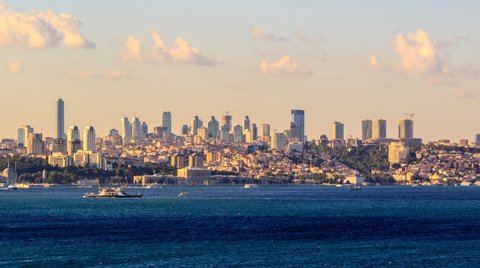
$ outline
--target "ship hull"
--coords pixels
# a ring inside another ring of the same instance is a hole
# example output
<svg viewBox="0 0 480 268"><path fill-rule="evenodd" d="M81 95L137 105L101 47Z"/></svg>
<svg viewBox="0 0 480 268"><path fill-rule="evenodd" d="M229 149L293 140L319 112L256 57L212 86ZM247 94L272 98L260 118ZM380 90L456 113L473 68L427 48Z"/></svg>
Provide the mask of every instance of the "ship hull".
<svg viewBox="0 0 480 268"><path fill-rule="evenodd" d="M140 198L144 195L136 195L120 196L111 196L95 195L85 195L82 197L87 198Z"/></svg>

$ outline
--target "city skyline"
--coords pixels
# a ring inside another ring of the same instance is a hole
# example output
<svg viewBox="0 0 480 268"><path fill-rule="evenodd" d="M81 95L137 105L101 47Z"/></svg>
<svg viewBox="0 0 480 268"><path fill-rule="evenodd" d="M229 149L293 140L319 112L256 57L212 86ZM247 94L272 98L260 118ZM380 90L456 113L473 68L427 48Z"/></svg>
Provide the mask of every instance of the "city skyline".
<svg viewBox="0 0 480 268"><path fill-rule="evenodd" d="M303 1L298 3L265 1L254 10L244 3L217 3L213 9L208 5L193 2L188 10L178 3L123 3L113 6L106 2L65 3L53 1L20 0L1 5L0 14L5 19L20 18L5 31L1 46L4 86L9 89L5 95L6 101L1 111L12 115L4 119L0 137L13 139L19 126L30 125L45 137L55 137L54 106L49 104L59 96L66 101L65 128L74 124L81 126L93 125L100 136L107 132L122 114L137 115L146 123L162 121L162 111L172 112L172 130L178 130L196 115L206 122L212 115L219 119L228 111L233 111L232 127L240 123L245 114L258 125L270 124L273 129L289 129L288 110L299 109L307 112L305 134L310 140L331 132L331 122L335 120L344 123L346 134L361 138L361 121L367 118L381 118L387 121L387 136L398 133L397 121L403 119L403 113L415 113L415 136L427 141L440 139L461 140L480 132L480 127L471 123L479 120L476 99L480 92L477 86L480 65L476 24L465 24L460 21L476 21L480 3L465 1L437 4L433 13L430 2L405 1L401 3L367 2L318 3L314 1ZM44 30L36 32L40 38L35 42L23 34L28 25L24 19L27 14L47 23ZM48 9L52 16L68 15L65 28L48 21L45 15ZM93 5L114 15L106 16L91 12L87 7ZM142 44L143 48L136 54L134 48ZM411 14L406 22L403 14Z"/></svg>

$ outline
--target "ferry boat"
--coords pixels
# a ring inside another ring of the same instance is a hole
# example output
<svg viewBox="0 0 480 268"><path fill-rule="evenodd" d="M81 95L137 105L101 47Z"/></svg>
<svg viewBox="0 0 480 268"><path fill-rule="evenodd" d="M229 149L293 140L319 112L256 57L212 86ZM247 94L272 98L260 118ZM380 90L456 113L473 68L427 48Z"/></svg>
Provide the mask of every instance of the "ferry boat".
<svg viewBox="0 0 480 268"><path fill-rule="evenodd" d="M162 188L164 187L158 184L154 183L155 184L148 184L144 187L147 188Z"/></svg>
<svg viewBox="0 0 480 268"><path fill-rule="evenodd" d="M258 188L260 187L256 184L245 184L245 187L243 188Z"/></svg>
<svg viewBox="0 0 480 268"><path fill-rule="evenodd" d="M18 188L29 188L30 186L30 185L23 183L19 183L21 184L16 184L14 185Z"/></svg>
<svg viewBox="0 0 480 268"><path fill-rule="evenodd" d="M7 190L17 190L18 189L17 186L13 185L9 185L7 188Z"/></svg>
<svg viewBox="0 0 480 268"><path fill-rule="evenodd" d="M361 185L350 185L348 189L351 190L361 190Z"/></svg>
<svg viewBox="0 0 480 268"><path fill-rule="evenodd" d="M336 187L343 187L343 185L341 184L336 184Z"/></svg>
<svg viewBox="0 0 480 268"><path fill-rule="evenodd" d="M142 194L136 194L138 195L132 194L127 194L125 190L122 187L118 188L105 188L101 190L99 194L89 193L91 194L85 193L83 197L86 198L140 198L144 195Z"/></svg>
<svg viewBox="0 0 480 268"><path fill-rule="evenodd" d="M189 193L187 192L183 192L179 194L178 197L189 197Z"/></svg>

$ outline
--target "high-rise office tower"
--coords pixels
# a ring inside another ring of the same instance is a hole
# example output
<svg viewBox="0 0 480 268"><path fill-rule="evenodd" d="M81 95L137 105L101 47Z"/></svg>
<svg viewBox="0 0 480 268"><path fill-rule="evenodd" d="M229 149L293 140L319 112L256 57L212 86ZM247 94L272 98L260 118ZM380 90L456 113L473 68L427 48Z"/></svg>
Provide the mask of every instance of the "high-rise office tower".
<svg viewBox="0 0 480 268"><path fill-rule="evenodd" d="M208 139L208 129L205 127L201 127L197 129L197 135L201 137L204 140Z"/></svg>
<svg viewBox="0 0 480 268"><path fill-rule="evenodd" d="M67 149L67 140L64 138L56 138L52 141L51 146L51 151L55 153L60 153L64 155L67 155L68 150Z"/></svg>
<svg viewBox="0 0 480 268"><path fill-rule="evenodd" d="M216 117L212 116L210 120L208 122L208 137L211 138L220 138L220 134L219 121L214 118Z"/></svg>
<svg viewBox="0 0 480 268"><path fill-rule="evenodd" d="M344 139L344 124L343 124L340 122L334 121L333 124L333 139Z"/></svg>
<svg viewBox="0 0 480 268"><path fill-rule="evenodd" d="M24 125L24 126L18 128L18 135L17 142L18 146L26 146L29 135L30 133L31 135L34 131L35 130L28 125Z"/></svg>
<svg viewBox="0 0 480 268"><path fill-rule="evenodd" d="M56 134L56 138L63 138L65 137L65 133L64 116L64 102L60 97L57 102L56 113L57 111L56 124L56 128L57 132Z"/></svg>
<svg viewBox="0 0 480 268"><path fill-rule="evenodd" d="M142 122L141 129L141 134L142 138L145 138L143 139L147 138L148 134L148 126L146 122Z"/></svg>
<svg viewBox="0 0 480 268"><path fill-rule="evenodd" d="M222 116L222 128L225 124L226 125L229 127L229 131L232 131L232 116L227 114L228 115Z"/></svg>
<svg viewBox="0 0 480 268"><path fill-rule="evenodd" d="M413 120L407 119L402 119L398 121L399 127L399 138L413 138Z"/></svg>
<svg viewBox="0 0 480 268"><path fill-rule="evenodd" d="M272 137L271 145L271 149L279 149L283 150L286 148L287 144L287 137L282 133L274 133L274 135Z"/></svg>
<svg viewBox="0 0 480 268"><path fill-rule="evenodd" d="M198 134L197 132L198 128L202 127L203 125L203 121L198 118L198 116L195 116L193 120L192 118L191 125L191 133L192 135L196 135Z"/></svg>
<svg viewBox="0 0 480 268"><path fill-rule="evenodd" d="M376 139L381 138L379 139L383 139L387 137L386 133L387 125L386 127L387 123L386 120L380 119L375 119L372 124L372 138Z"/></svg>
<svg viewBox="0 0 480 268"><path fill-rule="evenodd" d="M285 135L288 137L291 137L291 140L299 142L301 141L301 124L298 124L298 125L293 122L291 122L290 125L289 135Z"/></svg>
<svg viewBox="0 0 480 268"><path fill-rule="evenodd" d="M83 134L83 150L86 151L96 152L95 137L95 131L93 126L88 126L84 129Z"/></svg>
<svg viewBox="0 0 480 268"><path fill-rule="evenodd" d="M364 141L372 138L372 121L368 119L362 121L362 140Z"/></svg>
<svg viewBox="0 0 480 268"><path fill-rule="evenodd" d="M142 132L141 129L141 123L138 117L133 117L132 120L132 137L141 137Z"/></svg>
<svg viewBox="0 0 480 268"><path fill-rule="evenodd" d="M480 134L476 134L474 138L475 143L480 144Z"/></svg>
<svg viewBox="0 0 480 268"><path fill-rule="evenodd" d="M221 128L221 139L225 141L225 143L230 143L230 135L229 126L225 125L224 124Z"/></svg>
<svg viewBox="0 0 480 268"><path fill-rule="evenodd" d="M304 142L305 134L305 114L304 110L291 110L291 122L298 126L299 130L299 136L300 142Z"/></svg>
<svg viewBox="0 0 480 268"><path fill-rule="evenodd" d="M166 128L166 131L164 130L166 133L172 133L171 130L171 115L170 111L164 111L162 117L162 126Z"/></svg>
<svg viewBox="0 0 480 268"><path fill-rule="evenodd" d="M157 137L158 138L164 138L166 137L167 129L166 127L154 127L154 133Z"/></svg>
<svg viewBox="0 0 480 268"><path fill-rule="evenodd" d="M67 142L73 140L79 140L80 138L80 136L79 131L77 126L72 126L68 129L67 134Z"/></svg>
<svg viewBox="0 0 480 268"><path fill-rule="evenodd" d="M243 118L242 127L243 128L242 131L248 130L246 129L250 130L250 120L248 116L245 116L244 120Z"/></svg>
<svg viewBox="0 0 480 268"><path fill-rule="evenodd" d="M189 133L189 129L188 125L183 125L181 129L181 135L188 135Z"/></svg>
<svg viewBox="0 0 480 268"><path fill-rule="evenodd" d="M270 125L268 124L262 124L261 126L261 130L262 136L270 136Z"/></svg>
<svg viewBox="0 0 480 268"><path fill-rule="evenodd" d="M252 133L249 129L245 129L247 130L243 131L244 141L247 143L251 143L253 142Z"/></svg>
<svg viewBox="0 0 480 268"><path fill-rule="evenodd" d="M258 129L256 125L257 124L252 124L251 128L252 142L257 140L258 138Z"/></svg>
<svg viewBox="0 0 480 268"><path fill-rule="evenodd" d="M238 125L237 124L234 128L234 142L241 143L243 140L243 135L242 126Z"/></svg>
<svg viewBox="0 0 480 268"><path fill-rule="evenodd" d="M122 138L128 137L132 137L132 135L131 128L132 130L131 124L128 119L127 117L122 117L122 129L121 127L122 134L121 132Z"/></svg>
<svg viewBox="0 0 480 268"><path fill-rule="evenodd" d="M30 154L44 154L45 152L45 146L43 141L42 140L42 134L32 133L31 132L28 136L27 143L27 153Z"/></svg>

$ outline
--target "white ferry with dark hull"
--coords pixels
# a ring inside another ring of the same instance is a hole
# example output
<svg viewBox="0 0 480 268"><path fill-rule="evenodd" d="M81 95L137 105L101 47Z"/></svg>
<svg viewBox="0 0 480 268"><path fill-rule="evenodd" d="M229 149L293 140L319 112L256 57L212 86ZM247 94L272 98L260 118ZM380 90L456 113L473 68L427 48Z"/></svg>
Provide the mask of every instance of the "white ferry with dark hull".
<svg viewBox="0 0 480 268"><path fill-rule="evenodd" d="M99 194L89 193L91 194L85 193L83 197L86 198L140 198L144 195L142 194L129 194L121 187L116 189L114 188L105 188L101 190Z"/></svg>

